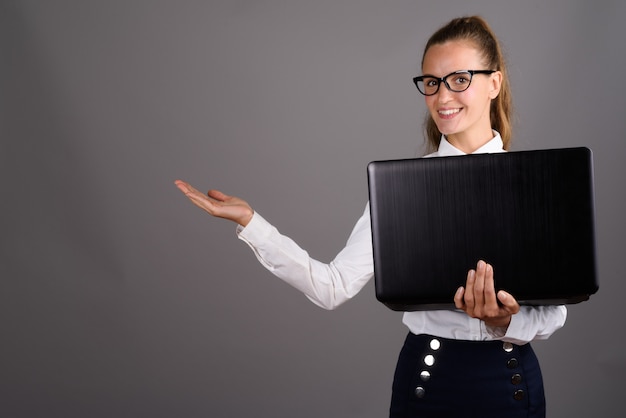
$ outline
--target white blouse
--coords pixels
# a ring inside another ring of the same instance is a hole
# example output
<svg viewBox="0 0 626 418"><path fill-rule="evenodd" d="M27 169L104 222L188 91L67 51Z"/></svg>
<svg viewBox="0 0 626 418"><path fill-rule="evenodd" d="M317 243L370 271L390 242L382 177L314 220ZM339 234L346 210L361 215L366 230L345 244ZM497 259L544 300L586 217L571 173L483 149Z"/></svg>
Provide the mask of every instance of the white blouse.
<svg viewBox="0 0 626 418"><path fill-rule="evenodd" d="M333 309L357 294L373 276L373 262L369 203L354 227L345 246L329 264L314 259L291 239L281 233L256 212L247 227L237 226L238 237L249 245L262 265L275 275L301 291L314 303L326 309ZM517 314L513 315L509 326L504 336L486 326L483 321L471 317L461 310L441 310L404 312L403 322L413 334L426 334L447 338L465 340L501 340L519 344L546 339L565 324L567 313L566 306L522 306ZM461 155L465 154L442 137L438 151L425 157ZM505 152L500 135L494 131L495 137L474 153L490 153Z"/></svg>

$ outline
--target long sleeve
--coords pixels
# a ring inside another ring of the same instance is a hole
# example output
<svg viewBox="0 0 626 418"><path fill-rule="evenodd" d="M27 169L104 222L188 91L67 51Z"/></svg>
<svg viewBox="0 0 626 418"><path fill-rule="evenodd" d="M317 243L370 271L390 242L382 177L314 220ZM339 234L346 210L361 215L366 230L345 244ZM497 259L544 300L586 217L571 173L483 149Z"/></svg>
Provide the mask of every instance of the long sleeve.
<svg viewBox="0 0 626 418"><path fill-rule="evenodd" d="M313 302L324 309L333 309L356 295L373 276L373 256L369 207L369 203L354 227L347 241L346 245L330 263L324 263L314 259L291 239L282 234L259 214L255 213L252 219L246 227L237 227L238 238L248 244L262 265L275 275L304 293ZM403 322L413 334L428 334L446 338L466 340L501 340L519 344L546 339L553 333L564 325L567 314L566 306L522 306L519 313L513 316L506 333L499 335L488 329L483 321L471 317L461 310L440 310L404 312ZM504 152L499 133L492 141L478 151L482 152ZM443 139L439 152L431 155L462 155ZM453 295L449 295L452 302Z"/></svg>
<svg viewBox="0 0 626 418"><path fill-rule="evenodd" d="M553 333L562 327L565 323L567 315L567 309L563 304L556 306L522 306L517 314L512 316L511 321L506 333L502 339L506 341L518 344L523 344L532 341L548 339Z"/></svg>
<svg viewBox="0 0 626 418"><path fill-rule="evenodd" d="M283 235L260 215L256 212L246 228L238 227L237 231L238 237L250 246L260 263L275 275L299 290L317 305L326 309L333 309L357 294L373 276L373 265L369 210L369 203L349 237L345 246L331 263L323 263L310 257L308 253L287 236Z"/></svg>

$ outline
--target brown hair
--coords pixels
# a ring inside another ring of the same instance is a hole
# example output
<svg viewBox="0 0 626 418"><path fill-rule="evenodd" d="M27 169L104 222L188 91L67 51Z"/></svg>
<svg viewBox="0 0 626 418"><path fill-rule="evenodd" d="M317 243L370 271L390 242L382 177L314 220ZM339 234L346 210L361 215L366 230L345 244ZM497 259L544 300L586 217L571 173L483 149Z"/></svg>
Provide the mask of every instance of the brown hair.
<svg viewBox="0 0 626 418"><path fill-rule="evenodd" d="M500 45L494 33L485 20L478 16L469 16L454 19L434 33L426 44L422 60L422 66L424 57L431 46L442 44L449 41L469 41L481 52L488 68L500 71L502 75L501 89L498 96L491 102L490 117L492 128L499 132L504 144L504 149L508 149L510 145L512 130L511 122L512 108L511 91L505 62ZM441 138L441 134L430 114L428 114L424 123L425 136L429 151L437 151Z"/></svg>

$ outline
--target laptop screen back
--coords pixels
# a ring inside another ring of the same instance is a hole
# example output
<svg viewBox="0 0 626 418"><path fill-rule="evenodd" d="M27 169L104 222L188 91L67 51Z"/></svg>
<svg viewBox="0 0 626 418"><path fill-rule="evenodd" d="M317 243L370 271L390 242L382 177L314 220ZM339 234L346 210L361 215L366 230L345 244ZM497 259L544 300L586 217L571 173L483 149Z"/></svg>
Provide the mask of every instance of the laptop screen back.
<svg viewBox="0 0 626 418"><path fill-rule="evenodd" d="M534 305L576 303L586 300L598 289L596 274L592 164L592 152L586 148L557 149L371 162L368 168L376 295L379 300L393 310L449 309L454 307L452 299L457 288L465 284L467 273L481 259L493 265L496 288L507 290L522 304Z"/></svg>

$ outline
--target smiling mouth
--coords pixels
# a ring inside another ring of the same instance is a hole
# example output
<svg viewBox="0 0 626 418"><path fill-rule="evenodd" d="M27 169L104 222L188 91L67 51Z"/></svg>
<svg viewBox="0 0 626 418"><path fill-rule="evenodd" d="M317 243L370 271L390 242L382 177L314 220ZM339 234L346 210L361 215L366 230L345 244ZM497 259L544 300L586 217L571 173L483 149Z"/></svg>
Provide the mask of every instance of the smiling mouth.
<svg viewBox="0 0 626 418"><path fill-rule="evenodd" d="M450 109L440 110L437 112L442 116L451 116L460 112L462 110L458 108L454 109Z"/></svg>

